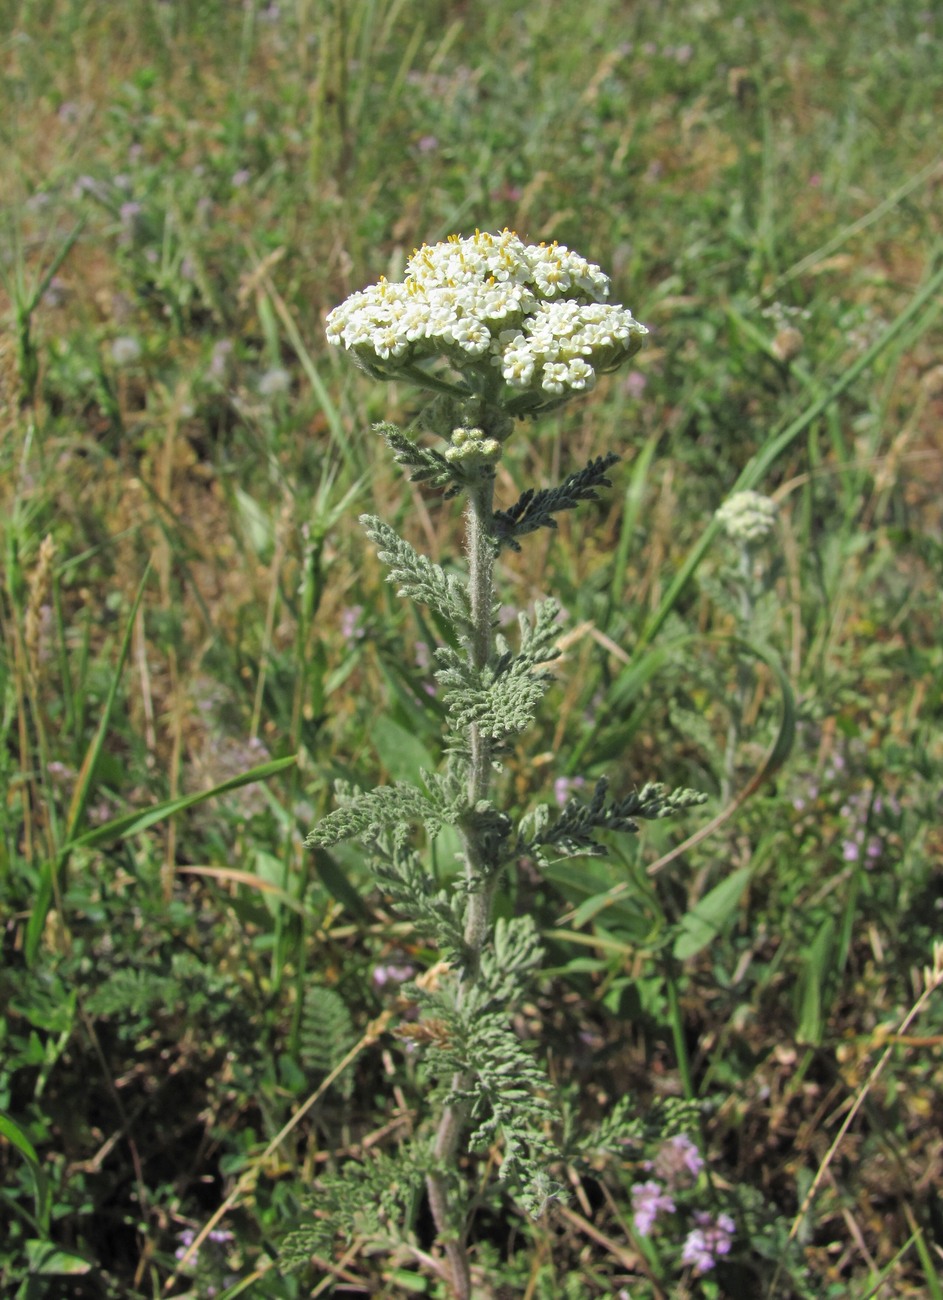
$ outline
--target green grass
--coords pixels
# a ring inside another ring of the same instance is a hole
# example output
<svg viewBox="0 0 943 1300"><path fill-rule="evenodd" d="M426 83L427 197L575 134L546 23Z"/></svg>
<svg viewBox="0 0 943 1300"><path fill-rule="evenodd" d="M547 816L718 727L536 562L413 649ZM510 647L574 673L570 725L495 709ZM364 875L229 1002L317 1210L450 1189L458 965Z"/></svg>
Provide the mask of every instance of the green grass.
<svg viewBox="0 0 943 1300"><path fill-rule="evenodd" d="M517 810L551 794L558 775L695 786L711 794L710 809L538 881L523 863L500 905L536 916L552 967L522 1025L585 1120L630 1092L644 1113L658 1094L703 1100L704 1207L728 1206L739 1224L733 1254L701 1281L678 1272L675 1244L634 1234L629 1189L645 1175L637 1158L570 1170L571 1204L537 1225L490 1199L477 1219L476 1260L507 1296L766 1296L778 1261L777 1297L940 1295L938 1000L898 1039L937 935L943 660L939 634L941 443L940 25L932 5L787 3L764 17L742 0L635 7L602 0L505 8L484 3L112 4L2 3L0 458L0 917L0 1283L17 1297L329 1294L337 1259L284 1274L272 1262L318 1177L364 1147L394 1152L399 1132L424 1121L424 1084L401 1038L362 1039L397 996L372 978L378 965L428 965L435 956L387 907L350 844L316 856L302 844L340 776L367 784L409 776L441 755L441 708L425 689L422 662L437 633L398 603L355 520L365 510L404 527L421 549L460 560L459 512L399 478L371 422L418 416L415 393L372 383L323 342L323 315L350 292L401 269L413 246L476 227L565 242L600 264L652 336L631 373L602 381L591 399L516 433L497 484L502 503L616 449L612 488L503 569L507 605L554 593L574 628L545 717L508 764L507 797ZM736 758L737 808L720 818L730 707L743 661L714 511L736 485L776 496L780 516ZM376 1295L442 1294L412 1264L345 1242L342 1282ZM892 1047L787 1249L788 1232L835 1134L888 1044ZM165 1292L184 1229L197 1233L232 1193L218 1241ZM276 1136L358 1042L354 1062L277 1143ZM717 828L649 876L648 869L715 816ZM454 871L450 844L434 846L441 878Z"/></svg>

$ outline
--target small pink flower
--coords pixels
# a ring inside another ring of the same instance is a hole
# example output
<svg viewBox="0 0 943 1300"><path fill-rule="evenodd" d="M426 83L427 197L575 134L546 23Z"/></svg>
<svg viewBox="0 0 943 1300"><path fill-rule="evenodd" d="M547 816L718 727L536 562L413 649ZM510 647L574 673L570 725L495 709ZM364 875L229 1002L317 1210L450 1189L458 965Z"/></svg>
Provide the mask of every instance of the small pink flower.
<svg viewBox="0 0 943 1300"><path fill-rule="evenodd" d="M340 617L340 630L345 640L349 643L364 639L365 631L360 625L360 620L364 612L364 608L361 604L343 608Z"/></svg>
<svg viewBox="0 0 943 1300"><path fill-rule="evenodd" d="M648 1236L658 1216L663 1213L672 1213L675 1209L675 1203L659 1182L653 1181L632 1185L632 1196L633 1219L639 1235Z"/></svg>
<svg viewBox="0 0 943 1300"><path fill-rule="evenodd" d="M585 784L585 778L561 776L554 781L554 796L557 803L561 808L565 806L573 791L582 788Z"/></svg>
<svg viewBox="0 0 943 1300"><path fill-rule="evenodd" d="M374 984L379 988L389 983L402 983L412 978L416 973L415 967L407 963L398 964L391 963L377 966L373 969L372 979Z"/></svg>
<svg viewBox="0 0 943 1300"><path fill-rule="evenodd" d="M728 1215L720 1213L715 1220L708 1212L695 1212L695 1219L698 1226L688 1234L682 1252L683 1263L693 1265L698 1273L706 1272L714 1266L718 1257L729 1253L735 1228L734 1220Z"/></svg>
<svg viewBox="0 0 943 1300"><path fill-rule="evenodd" d="M678 1186L679 1182L695 1179L704 1165L704 1161L692 1139L685 1134L679 1134L663 1142L650 1167L671 1188Z"/></svg>

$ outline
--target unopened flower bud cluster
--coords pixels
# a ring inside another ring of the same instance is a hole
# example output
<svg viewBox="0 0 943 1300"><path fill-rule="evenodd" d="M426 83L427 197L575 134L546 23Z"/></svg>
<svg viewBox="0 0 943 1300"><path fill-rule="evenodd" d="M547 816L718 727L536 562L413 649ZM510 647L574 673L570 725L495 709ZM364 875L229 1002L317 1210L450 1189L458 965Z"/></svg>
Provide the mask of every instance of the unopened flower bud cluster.
<svg viewBox="0 0 943 1300"><path fill-rule="evenodd" d="M716 512L716 517L731 539L746 544L755 544L765 539L775 526L776 504L771 498L750 490L733 494Z"/></svg>
<svg viewBox="0 0 943 1300"><path fill-rule="evenodd" d="M496 236L482 231L469 238L450 237L446 242L419 248L408 261L403 283L382 280L342 302L327 318L327 338L334 345L343 345L386 376L431 358L442 357L462 373L495 367L510 388L560 396L593 387L597 373L613 369L637 351L647 330L623 307L606 303L610 281L598 267L559 243L529 245L507 230Z"/></svg>
<svg viewBox="0 0 943 1300"><path fill-rule="evenodd" d="M501 458L501 445L497 439L485 436L481 429L461 427L452 432L450 447L444 453L446 460L454 464L469 464L473 462L488 462L495 463Z"/></svg>

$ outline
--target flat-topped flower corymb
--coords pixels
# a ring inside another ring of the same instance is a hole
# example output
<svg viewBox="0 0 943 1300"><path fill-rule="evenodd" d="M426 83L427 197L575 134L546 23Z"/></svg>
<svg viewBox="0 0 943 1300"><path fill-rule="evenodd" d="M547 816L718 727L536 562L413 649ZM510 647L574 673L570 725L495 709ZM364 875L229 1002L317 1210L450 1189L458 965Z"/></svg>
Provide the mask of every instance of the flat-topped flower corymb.
<svg viewBox="0 0 943 1300"><path fill-rule="evenodd" d="M381 281L351 296L327 316L328 342L348 348L377 378L418 378L423 363L439 358L462 376L469 391L497 396L496 387L534 395L542 403L592 389L597 374L615 369L638 350L647 331L626 308L606 302L611 282L599 267L559 243L526 244L514 233L506 229L498 235L478 231L468 239L453 235L445 242L420 247L409 259L403 282Z"/></svg>

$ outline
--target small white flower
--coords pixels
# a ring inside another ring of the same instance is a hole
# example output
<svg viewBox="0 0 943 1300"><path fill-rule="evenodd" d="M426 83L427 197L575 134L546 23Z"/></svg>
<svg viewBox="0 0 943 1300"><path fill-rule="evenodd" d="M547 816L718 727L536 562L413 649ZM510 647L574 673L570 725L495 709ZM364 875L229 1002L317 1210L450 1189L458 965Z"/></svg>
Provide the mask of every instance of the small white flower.
<svg viewBox="0 0 943 1300"><path fill-rule="evenodd" d="M596 377L593 368L581 359L577 358L570 361L567 367L566 383L569 388L576 391L584 390L588 391L594 386Z"/></svg>
<svg viewBox="0 0 943 1300"><path fill-rule="evenodd" d="M542 388L549 393L559 395L565 391L568 375L568 367L565 363L547 362L543 366Z"/></svg>
<svg viewBox="0 0 943 1300"><path fill-rule="evenodd" d="M486 325L474 317L465 317L453 322L451 328L451 334L454 341L465 352L474 356L482 355L489 350L492 339L491 334Z"/></svg>
<svg viewBox="0 0 943 1300"><path fill-rule="evenodd" d="M535 283L542 295L549 298L564 293L570 288L571 280L566 267L562 260L553 258L537 264L534 268Z"/></svg>
<svg viewBox="0 0 943 1300"><path fill-rule="evenodd" d="M531 383L535 368L534 356L522 334L514 335L514 342L503 350L499 349L493 363L501 367L503 377L507 383L516 388L528 388Z"/></svg>

